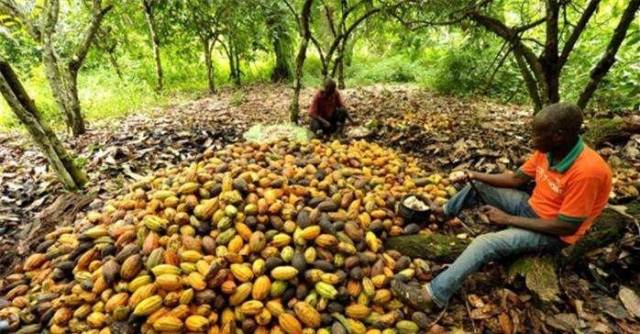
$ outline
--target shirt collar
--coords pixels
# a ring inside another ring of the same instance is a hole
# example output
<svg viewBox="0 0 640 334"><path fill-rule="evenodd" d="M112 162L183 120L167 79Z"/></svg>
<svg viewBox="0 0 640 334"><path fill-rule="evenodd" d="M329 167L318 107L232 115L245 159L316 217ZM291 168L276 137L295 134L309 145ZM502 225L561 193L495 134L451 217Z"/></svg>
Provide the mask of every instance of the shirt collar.
<svg viewBox="0 0 640 334"><path fill-rule="evenodd" d="M550 169L558 172L563 173L567 171L572 165L578 157L582 152L584 148L584 142L581 136L579 136L578 140L574 147L571 150L560 162L553 166L550 166ZM551 151L547 153L547 158L549 165L553 162L552 157Z"/></svg>

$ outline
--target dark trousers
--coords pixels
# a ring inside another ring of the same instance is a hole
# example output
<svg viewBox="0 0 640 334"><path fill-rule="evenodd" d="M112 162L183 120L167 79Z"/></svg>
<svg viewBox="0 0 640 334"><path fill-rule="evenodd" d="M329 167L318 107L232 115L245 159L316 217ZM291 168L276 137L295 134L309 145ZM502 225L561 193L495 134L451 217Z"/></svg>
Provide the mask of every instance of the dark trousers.
<svg viewBox="0 0 640 334"><path fill-rule="evenodd" d="M310 126L311 130L315 133L322 131L326 135L331 134L341 129L342 129L348 118L348 111L344 108L337 108L333 113L331 117L326 120L330 123L329 126L325 126L322 122L314 118L312 118L310 122Z"/></svg>

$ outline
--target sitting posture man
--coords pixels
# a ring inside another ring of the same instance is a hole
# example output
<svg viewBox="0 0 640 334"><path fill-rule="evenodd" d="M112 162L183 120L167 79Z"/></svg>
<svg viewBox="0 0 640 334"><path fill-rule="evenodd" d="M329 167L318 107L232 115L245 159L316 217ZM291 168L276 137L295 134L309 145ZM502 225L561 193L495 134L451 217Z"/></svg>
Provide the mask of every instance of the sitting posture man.
<svg viewBox="0 0 640 334"><path fill-rule="evenodd" d="M575 105L560 103L547 106L535 116L533 123L533 146L536 151L516 173L507 172L493 175L467 171L466 176L474 187L468 184L441 208L435 210L447 218L457 215L463 208L472 206L482 201L486 205L481 208L491 223L509 227L498 232L485 234L475 239L468 247L450 266L422 288L409 285L396 278L392 283L392 290L399 299L419 309L427 308L432 304L443 308L468 275L476 271L485 263L512 255L528 252L559 250L563 246L577 242L584 235L607 204L612 182L611 172L606 162L592 149L586 146L579 134L583 118L581 110ZM524 192L514 189L526 183L533 178L536 184L531 196Z"/></svg>
<svg viewBox="0 0 640 334"><path fill-rule="evenodd" d="M309 110L309 114L311 118L310 126L312 131L317 134L320 131L326 135L329 135L339 130L341 130L347 119L352 120L347 111L342 100L339 93L336 89L336 84L332 79L328 79L324 84L324 88L316 93Z"/></svg>

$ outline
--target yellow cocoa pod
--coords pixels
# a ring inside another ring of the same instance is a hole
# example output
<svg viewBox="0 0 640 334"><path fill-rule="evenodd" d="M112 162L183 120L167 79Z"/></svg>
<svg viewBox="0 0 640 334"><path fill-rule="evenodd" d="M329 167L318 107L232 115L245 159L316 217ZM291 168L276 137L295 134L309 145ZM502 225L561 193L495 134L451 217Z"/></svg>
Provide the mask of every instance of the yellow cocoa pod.
<svg viewBox="0 0 640 334"><path fill-rule="evenodd" d="M351 319L347 319L348 326L351 330L351 334L365 334L367 329L365 325L361 322L357 320Z"/></svg>
<svg viewBox="0 0 640 334"><path fill-rule="evenodd" d="M278 316L283 313L284 313L284 308L280 300L281 299L273 299L275 300L271 300L266 303L266 308L272 315L277 317Z"/></svg>
<svg viewBox="0 0 640 334"><path fill-rule="evenodd" d="M254 275L252 269L248 266L244 264L241 264L235 263L230 266L231 272L235 278L239 280L241 282L247 282L253 279Z"/></svg>
<svg viewBox="0 0 640 334"><path fill-rule="evenodd" d="M153 322L153 327L156 331L165 332L177 332L181 331L184 325L182 321L178 318L174 316L168 315L160 318Z"/></svg>
<svg viewBox="0 0 640 334"><path fill-rule="evenodd" d="M188 331L197 332L204 332L207 328L209 325L209 319L199 315L190 315L185 321L185 326Z"/></svg>
<svg viewBox="0 0 640 334"><path fill-rule="evenodd" d="M108 318L106 315L100 312L92 312L87 318L86 320L89 325L93 328L102 328L105 324Z"/></svg>
<svg viewBox="0 0 640 334"><path fill-rule="evenodd" d="M252 295L253 299L258 300L262 300L266 298L269 294L271 290L271 282L268 276L264 275L259 277L255 280L253 284Z"/></svg>
<svg viewBox="0 0 640 334"><path fill-rule="evenodd" d="M312 306L305 302L299 302L294 305L294 310L296 314L298 319L308 327L316 328L320 327L321 323L321 316L319 312Z"/></svg>
<svg viewBox="0 0 640 334"><path fill-rule="evenodd" d="M229 297L229 303L234 306L239 305L246 300L251 293L252 289L252 283L248 282L246 282L237 287L235 292Z"/></svg>
<svg viewBox="0 0 640 334"><path fill-rule="evenodd" d="M280 233L272 237L271 245L274 247L280 248L289 245L291 241L291 236L285 233Z"/></svg>
<svg viewBox="0 0 640 334"><path fill-rule="evenodd" d="M189 274L186 280L186 281L194 290L199 291L203 290L206 288L207 284L204 279L203 275L196 271L194 271Z"/></svg>
<svg viewBox="0 0 640 334"><path fill-rule="evenodd" d="M109 298L105 304L105 311L109 313L111 313L118 307L127 305L128 300L129 296L127 292L121 292L123 293L119 293L115 294Z"/></svg>
<svg viewBox="0 0 640 334"><path fill-rule="evenodd" d="M149 275L139 275L128 283L127 287L128 291L133 293L134 292L139 288L153 282L151 276Z"/></svg>
<svg viewBox="0 0 640 334"><path fill-rule="evenodd" d="M171 274L164 274L157 277L155 282L158 288L163 290L170 291L176 291L182 287L182 281L180 276Z"/></svg>
<svg viewBox="0 0 640 334"><path fill-rule="evenodd" d="M134 309L133 314L137 316L146 316L156 311L162 307L162 298L158 295L154 295L147 298L138 303Z"/></svg>
<svg viewBox="0 0 640 334"><path fill-rule="evenodd" d="M188 182L181 185L178 190L178 193L183 194L191 194L195 193L198 189L199 188L199 184L195 182Z"/></svg>
<svg viewBox="0 0 640 334"><path fill-rule="evenodd" d="M371 309L365 305L357 304L351 304L345 308L345 313L348 317L361 320L366 318L371 312Z"/></svg>
<svg viewBox="0 0 640 334"><path fill-rule="evenodd" d="M182 305L182 304L173 308L169 313L169 315L171 315L180 319L183 319L187 317L190 313L190 309L188 305Z"/></svg>
<svg viewBox="0 0 640 334"><path fill-rule="evenodd" d="M92 311L92 309L91 311L92 306L88 304L82 304L74 311L73 316L75 318L79 319L83 319L87 317Z"/></svg>
<svg viewBox="0 0 640 334"><path fill-rule="evenodd" d="M321 231L321 230L320 226L316 225L305 227L301 232L300 236L306 240L313 240L320 235Z"/></svg>
<svg viewBox="0 0 640 334"><path fill-rule="evenodd" d="M295 267L291 266L281 266L274 268L271 272L271 276L275 279L284 281L292 279L297 276L298 272L298 271Z"/></svg>
<svg viewBox="0 0 640 334"><path fill-rule="evenodd" d="M321 234L313 241L319 246L325 248L331 248L337 246L338 242L338 240L335 236L328 234Z"/></svg>
<svg viewBox="0 0 640 334"><path fill-rule="evenodd" d="M179 301L180 304L185 305L189 305L193 299L194 295L194 290L192 289L185 289L187 290L183 290L180 294Z"/></svg>
<svg viewBox="0 0 640 334"><path fill-rule="evenodd" d="M278 318L278 322L283 331L288 334L303 334L302 327L299 320L294 316L288 313L282 313Z"/></svg>
<svg viewBox="0 0 640 334"><path fill-rule="evenodd" d="M194 263L201 259L203 255L199 252L195 250L185 250L187 251L183 251L180 253L180 257L183 262L187 262Z"/></svg>
<svg viewBox="0 0 640 334"><path fill-rule="evenodd" d="M380 289L387 285L388 280L388 278L386 275L382 274L372 277L371 281L377 289Z"/></svg>
<svg viewBox="0 0 640 334"><path fill-rule="evenodd" d="M261 312L264 306L260 301L255 300L251 300L243 303L240 307L240 312L245 315L256 315Z"/></svg>
<svg viewBox="0 0 640 334"><path fill-rule="evenodd" d="M383 305L391 301L392 297L391 291L387 289L379 289L381 290L377 290L372 300L375 304L379 305Z"/></svg>
<svg viewBox="0 0 640 334"><path fill-rule="evenodd" d="M139 288L130 296L129 301L129 306L135 307L139 303L145 299L155 294L157 290L157 287L155 283L150 283Z"/></svg>
<svg viewBox="0 0 640 334"><path fill-rule="evenodd" d="M246 224L242 223L236 223L235 226L237 233L244 241L249 241L253 233L253 232Z"/></svg>
<svg viewBox="0 0 640 334"><path fill-rule="evenodd" d="M227 245L228 251L232 253L237 253L241 250L244 245L244 243L243 238L239 235L235 235L229 242Z"/></svg>

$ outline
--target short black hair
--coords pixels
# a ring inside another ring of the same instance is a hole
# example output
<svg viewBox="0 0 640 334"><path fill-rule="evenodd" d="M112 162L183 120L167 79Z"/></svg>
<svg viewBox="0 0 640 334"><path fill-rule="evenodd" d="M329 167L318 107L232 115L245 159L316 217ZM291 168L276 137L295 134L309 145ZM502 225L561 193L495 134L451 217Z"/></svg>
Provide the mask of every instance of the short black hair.
<svg viewBox="0 0 640 334"><path fill-rule="evenodd" d="M333 79L329 78L325 80L324 85L324 90L327 91L332 92L336 90L336 83Z"/></svg>
<svg viewBox="0 0 640 334"><path fill-rule="evenodd" d="M583 113L580 107L571 103L560 102L546 106L535 116L536 120L541 121L553 131L561 131L570 136L575 135L575 136L579 135L583 120Z"/></svg>

